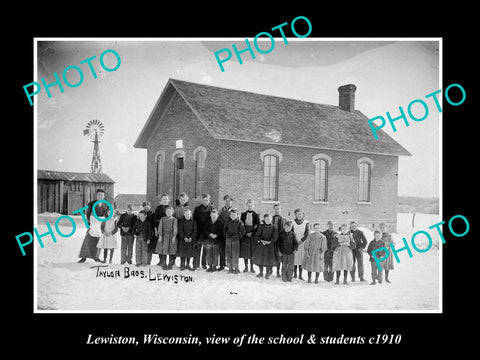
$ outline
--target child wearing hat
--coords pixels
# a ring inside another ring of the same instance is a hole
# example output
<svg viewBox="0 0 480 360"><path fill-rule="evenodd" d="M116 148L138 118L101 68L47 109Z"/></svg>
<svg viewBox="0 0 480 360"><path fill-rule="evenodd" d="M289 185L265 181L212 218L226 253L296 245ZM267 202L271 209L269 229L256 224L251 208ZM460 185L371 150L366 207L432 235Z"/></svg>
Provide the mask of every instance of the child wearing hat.
<svg viewBox="0 0 480 360"><path fill-rule="evenodd" d="M229 269L229 273L237 274L241 272L238 270L239 264L240 239L245 235L245 228L243 224L238 217L238 211L235 209L231 209L229 212L229 219L224 226L223 233L225 240L225 246L226 264Z"/></svg>

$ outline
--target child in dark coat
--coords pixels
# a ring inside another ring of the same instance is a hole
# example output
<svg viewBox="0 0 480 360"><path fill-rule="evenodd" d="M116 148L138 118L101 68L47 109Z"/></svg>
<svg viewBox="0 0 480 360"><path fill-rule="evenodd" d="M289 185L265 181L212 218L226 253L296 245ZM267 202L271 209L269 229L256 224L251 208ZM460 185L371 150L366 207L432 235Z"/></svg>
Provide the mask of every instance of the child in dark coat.
<svg viewBox="0 0 480 360"><path fill-rule="evenodd" d="M197 235L197 227L196 223L192 218L192 212L190 208L186 208L183 213L183 219L179 220L178 225L178 246L176 256L180 258L180 270L195 270L190 265L190 260L194 254L194 245L196 241Z"/></svg>
<svg viewBox="0 0 480 360"><path fill-rule="evenodd" d="M324 255L325 266L323 274L324 280L328 282L332 281L334 277L333 266L333 254L334 252L332 247L334 238L337 233L334 229L334 224L330 219L327 223L327 229L323 233L327 240L327 250Z"/></svg>
<svg viewBox="0 0 480 360"><path fill-rule="evenodd" d="M216 209L212 209L210 216L211 220L205 225L204 233L204 238L206 254L206 260L208 267L206 272L212 272L217 271L218 257L220 249L220 244L223 233L223 223L218 217L218 212Z"/></svg>
<svg viewBox="0 0 480 360"><path fill-rule="evenodd" d="M371 253L378 248L385 247L385 243L382 239L382 233L378 230L374 230L374 238L369 244L367 250L368 255L370 256L369 260L371 265L371 271L372 281L369 285L375 285L377 280L381 285L382 281L382 269L379 269L376 262ZM375 253L377 258L383 258L385 255L385 251L381 250Z"/></svg>
<svg viewBox="0 0 480 360"><path fill-rule="evenodd" d="M283 231L284 225L287 220L287 219L282 216L281 213L281 207L280 203L273 204L274 214L272 217L272 223L276 226L279 233ZM281 277L280 270L281 260L281 256L280 252L278 248L279 245L278 240L275 244L278 260L278 264L276 265L277 271L277 277Z"/></svg>
<svg viewBox="0 0 480 360"><path fill-rule="evenodd" d="M223 233L225 238L225 242L226 264L229 269L229 273L239 274L240 272L238 268L239 266L239 260L240 240L245 234L245 228L243 224L238 217L238 212L235 208L229 211L229 220L225 223Z"/></svg>
<svg viewBox="0 0 480 360"><path fill-rule="evenodd" d="M250 259L250 272L254 273L253 264L253 254L254 256L257 240L256 242L255 235L257 229L260 225L260 218L258 214L253 210L254 204L253 199L248 199L246 203L247 207L247 210L241 214L240 219L244 225L246 232L244 236L240 241L240 253L239 257L244 259L245 269L244 267L244 272L248 272L248 262Z"/></svg>
<svg viewBox="0 0 480 360"><path fill-rule="evenodd" d="M298 243L293 230L292 229L292 221L286 221L283 228L280 233L277 243L278 243L278 249L281 255L282 271L282 281L286 282L290 282L292 281L294 262L294 253L298 247Z"/></svg>
<svg viewBox="0 0 480 360"><path fill-rule="evenodd" d="M123 264L127 263L132 264L134 238L134 236L132 231L136 218L132 211L133 207L132 204L128 204L126 213L122 214L119 219L117 224L120 229L121 241L121 259L120 263Z"/></svg>
<svg viewBox="0 0 480 360"><path fill-rule="evenodd" d="M132 232L136 237L135 253L136 261L136 266L144 266L148 265L148 257L147 253L151 235L152 233L151 222L147 220L147 215L146 211L142 210L139 213L138 218L133 226Z"/></svg>
<svg viewBox="0 0 480 360"><path fill-rule="evenodd" d="M278 231L275 225L271 224L271 216L268 214L264 214L264 219L262 224L258 228L255 236L257 243L253 257L253 262L259 267L260 271L257 277L263 277L263 268L266 267L265 279L268 279L272 272L272 267L278 265L277 251L275 245L278 238Z"/></svg>

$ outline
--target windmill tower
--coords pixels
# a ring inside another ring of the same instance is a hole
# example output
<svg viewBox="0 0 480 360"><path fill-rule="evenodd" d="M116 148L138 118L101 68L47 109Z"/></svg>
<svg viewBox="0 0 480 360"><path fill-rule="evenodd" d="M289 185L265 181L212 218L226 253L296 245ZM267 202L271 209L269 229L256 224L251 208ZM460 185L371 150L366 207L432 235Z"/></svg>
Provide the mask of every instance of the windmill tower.
<svg viewBox="0 0 480 360"><path fill-rule="evenodd" d="M102 123L98 120L94 119L94 120L89 121L87 125L85 130L83 130L83 135L88 135L94 144L92 158L91 168L90 173L102 173L102 167L100 158L99 143L100 143L99 138L103 137L104 131L104 127Z"/></svg>

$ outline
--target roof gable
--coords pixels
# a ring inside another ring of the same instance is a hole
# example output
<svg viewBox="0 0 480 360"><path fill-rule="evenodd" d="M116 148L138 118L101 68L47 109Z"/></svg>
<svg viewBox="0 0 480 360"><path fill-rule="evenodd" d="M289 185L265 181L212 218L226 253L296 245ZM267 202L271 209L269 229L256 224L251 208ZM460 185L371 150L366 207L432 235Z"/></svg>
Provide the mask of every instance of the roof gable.
<svg viewBox="0 0 480 360"><path fill-rule="evenodd" d="M394 155L410 155L410 153L382 130L378 131L379 140L375 139L368 124L368 118L359 111L351 112L340 110L338 106L313 103L304 101L223 88L170 79L134 146L145 147L159 114L159 105L165 106L172 91L176 91L182 97L213 137L217 139L234 140L339 150Z"/></svg>

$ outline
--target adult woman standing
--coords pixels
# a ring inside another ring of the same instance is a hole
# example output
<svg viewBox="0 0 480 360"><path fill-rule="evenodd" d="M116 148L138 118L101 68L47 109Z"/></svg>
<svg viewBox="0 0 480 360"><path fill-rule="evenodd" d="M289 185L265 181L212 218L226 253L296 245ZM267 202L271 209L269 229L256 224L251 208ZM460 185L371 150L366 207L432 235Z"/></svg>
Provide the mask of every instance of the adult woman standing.
<svg viewBox="0 0 480 360"><path fill-rule="evenodd" d="M79 255L80 259L78 262L81 263L85 262L87 258L91 258L98 262L102 262L97 256L97 244L101 235L101 221L96 218L105 218L109 209L108 205L104 202L99 203L95 207L95 212L96 216L91 217L94 205L97 201L105 199L105 191L102 189L97 189L97 200L92 201L88 203L88 207L85 214L89 225L89 229L87 231L82 244Z"/></svg>

